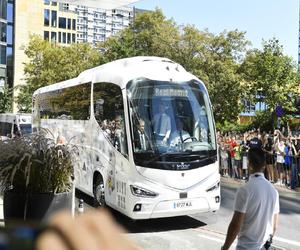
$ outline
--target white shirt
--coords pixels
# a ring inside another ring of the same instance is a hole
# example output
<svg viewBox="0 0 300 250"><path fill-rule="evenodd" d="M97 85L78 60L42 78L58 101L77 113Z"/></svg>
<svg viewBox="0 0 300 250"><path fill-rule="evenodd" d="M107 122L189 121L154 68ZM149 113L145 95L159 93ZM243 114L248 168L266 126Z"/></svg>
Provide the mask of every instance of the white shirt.
<svg viewBox="0 0 300 250"><path fill-rule="evenodd" d="M183 130L181 130L181 137L180 134L180 130L177 130L171 134L170 139L170 146L176 146L180 144L184 141L185 142L191 142L192 140L189 133ZM189 138L191 139L188 139Z"/></svg>
<svg viewBox="0 0 300 250"><path fill-rule="evenodd" d="M146 139L145 134L140 131L138 131L139 136L140 146L141 148L139 149L146 150L147 146L146 148Z"/></svg>
<svg viewBox="0 0 300 250"><path fill-rule="evenodd" d="M278 163L282 163L286 162L284 160L284 155L283 157L285 146L283 142L279 142L277 148L276 152L277 156L276 160Z"/></svg>
<svg viewBox="0 0 300 250"><path fill-rule="evenodd" d="M158 135L166 137L168 139L170 135L171 131L171 120L169 116L167 114L163 113L160 113L154 116L154 130ZM161 120L161 124L159 124L159 121L161 116L162 116Z"/></svg>
<svg viewBox="0 0 300 250"><path fill-rule="evenodd" d="M279 196L277 191L270 182L265 179L263 173L256 173L251 175L248 183L244 186L238 189L235 200L234 210L238 212L245 213L245 218L238 236L238 241L236 249L241 250L260 250L273 230L273 215L279 213Z"/></svg>

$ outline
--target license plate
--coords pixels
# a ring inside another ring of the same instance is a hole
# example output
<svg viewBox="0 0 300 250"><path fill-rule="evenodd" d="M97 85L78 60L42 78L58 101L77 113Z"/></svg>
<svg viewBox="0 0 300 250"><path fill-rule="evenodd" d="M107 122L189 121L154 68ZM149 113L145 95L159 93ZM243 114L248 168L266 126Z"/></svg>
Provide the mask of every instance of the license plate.
<svg viewBox="0 0 300 250"><path fill-rule="evenodd" d="M173 207L174 209L178 209L192 207L192 202L190 201L181 201L179 202L175 202L173 203Z"/></svg>

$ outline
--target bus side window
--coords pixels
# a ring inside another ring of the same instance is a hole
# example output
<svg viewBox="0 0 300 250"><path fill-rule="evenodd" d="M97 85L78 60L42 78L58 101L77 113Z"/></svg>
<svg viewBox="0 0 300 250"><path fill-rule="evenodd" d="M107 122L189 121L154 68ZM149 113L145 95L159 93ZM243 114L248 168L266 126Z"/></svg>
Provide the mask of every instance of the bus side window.
<svg viewBox="0 0 300 250"><path fill-rule="evenodd" d="M94 102L94 114L97 121L102 131L102 132L115 148L127 158L128 153L127 140L125 128L124 112L122 92L120 87L114 84L110 83L95 83L94 86L93 96Z"/></svg>

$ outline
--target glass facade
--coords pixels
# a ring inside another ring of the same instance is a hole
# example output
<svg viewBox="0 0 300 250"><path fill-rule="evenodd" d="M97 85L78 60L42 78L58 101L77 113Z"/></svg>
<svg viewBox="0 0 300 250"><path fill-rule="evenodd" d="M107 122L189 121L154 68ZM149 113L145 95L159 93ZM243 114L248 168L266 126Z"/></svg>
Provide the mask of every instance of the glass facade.
<svg viewBox="0 0 300 250"><path fill-rule="evenodd" d="M2 92L5 85L7 76L6 69L6 65L7 57L6 52L7 44L7 0L0 0L0 92Z"/></svg>
<svg viewBox="0 0 300 250"><path fill-rule="evenodd" d="M6 40L7 44L6 51L6 75L7 79L8 87L12 88L13 86L13 82L14 62L13 58L14 40L14 1L12 0L8 0L7 3L7 11L6 15L7 19Z"/></svg>

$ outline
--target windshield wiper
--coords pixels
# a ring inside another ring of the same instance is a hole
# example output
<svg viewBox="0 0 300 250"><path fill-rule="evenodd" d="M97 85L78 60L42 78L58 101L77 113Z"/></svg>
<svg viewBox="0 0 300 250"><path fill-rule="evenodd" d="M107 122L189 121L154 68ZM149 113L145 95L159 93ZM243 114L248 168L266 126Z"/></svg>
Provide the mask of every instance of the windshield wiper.
<svg viewBox="0 0 300 250"><path fill-rule="evenodd" d="M146 164L148 164L155 161L160 158L164 156L168 156L169 155L173 156L178 154L178 152L174 153L176 152L171 153L173 152L164 152L166 153L162 153L155 156L153 158L146 162Z"/></svg>

